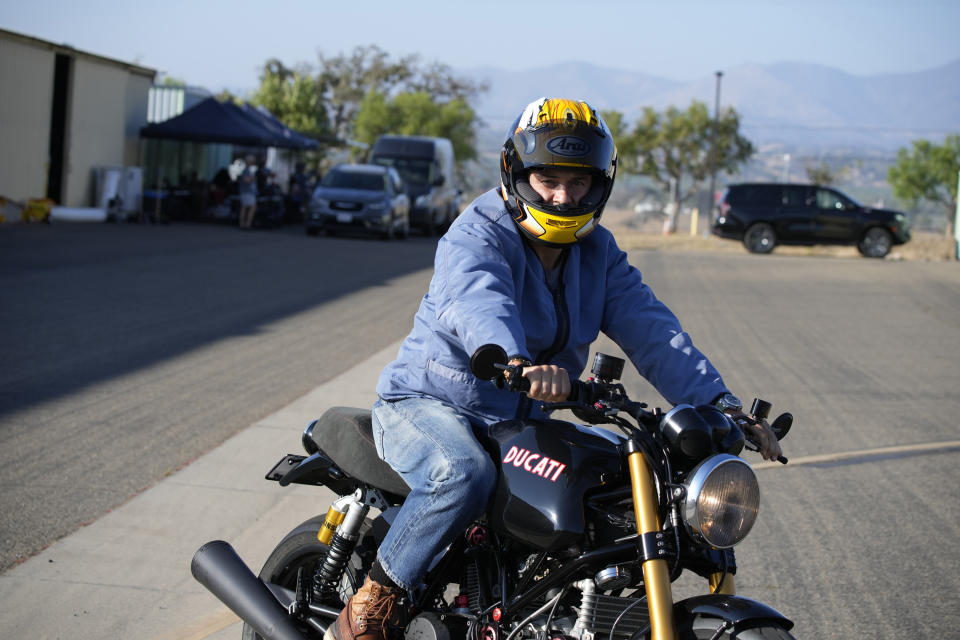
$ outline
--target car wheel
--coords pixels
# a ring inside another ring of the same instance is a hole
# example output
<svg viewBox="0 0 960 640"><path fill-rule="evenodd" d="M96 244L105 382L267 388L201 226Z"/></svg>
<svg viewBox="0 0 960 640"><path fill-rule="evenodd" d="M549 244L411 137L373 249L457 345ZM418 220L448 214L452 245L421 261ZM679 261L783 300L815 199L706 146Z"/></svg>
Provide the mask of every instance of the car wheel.
<svg viewBox="0 0 960 640"><path fill-rule="evenodd" d="M392 218L387 227L382 234L382 239L386 241L390 241L395 239L396 235L395 228L395 223Z"/></svg>
<svg viewBox="0 0 960 640"><path fill-rule="evenodd" d="M431 214L422 229L423 233L426 237L432 237L436 235L437 229L436 222L432 214Z"/></svg>
<svg viewBox="0 0 960 640"><path fill-rule="evenodd" d="M763 254L770 253L775 247L777 242L776 233L771 225L767 223L760 222L750 226L745 233L743 239L743 244L750 252Z"/></svg>
<svg viewBox="0 0 960 640"><path fill-rule="evenodd" d="M858 244L858 250L863 256L871 258L883 258L888 254L892 247L892 237L889 231L881 227L872 227L865 232Z"/></svg>

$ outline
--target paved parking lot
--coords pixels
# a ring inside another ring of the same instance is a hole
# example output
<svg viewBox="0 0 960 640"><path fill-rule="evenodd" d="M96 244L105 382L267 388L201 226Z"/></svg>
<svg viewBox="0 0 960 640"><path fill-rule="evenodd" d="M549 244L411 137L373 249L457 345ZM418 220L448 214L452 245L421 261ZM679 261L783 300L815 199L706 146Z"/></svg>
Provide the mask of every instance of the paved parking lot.
<svg viewBox="0 0 960 640"><path fill-rule="evenodd" d="M404 335L431 273L432 243L422 237L394 245L366 239L308 238L294 228L246 235L225 227L74 226L0 229L0 449L4 548L25 556L53 544L13 569L9 550L0 583L0 637L145 638L238 637L237 622L189 576L189 558L201 541L229 539L255 567L288 528L327 507L310 489L284 491L260 478L280 454L296 449L304 422L329 405L367 402L377 372ZM785 448L790 466L758 466L764 498L758 525L738 551L740 592L768 602L798 622L797 637L949 637L960 625L958 616L960 505L952 496L960 478L960 397L960 271L955 264L637 250L630 257L741 396L760 395L797 418ZM657 404L657 394L629 370L624 380L632 394ZM683 580L677 593L701 588ZM602 340L597 349L615 351Z"/></svg>

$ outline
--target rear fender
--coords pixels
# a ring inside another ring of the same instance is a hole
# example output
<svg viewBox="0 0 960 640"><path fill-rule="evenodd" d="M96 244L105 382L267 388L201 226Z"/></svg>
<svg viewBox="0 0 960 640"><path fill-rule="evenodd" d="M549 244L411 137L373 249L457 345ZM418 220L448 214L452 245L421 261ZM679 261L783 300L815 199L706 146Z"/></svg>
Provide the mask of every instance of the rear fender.
<svg viewBox="0 0 960 640"><path fill-rule="evenodd" d="M712 618L726 623L728 628L738 630L755 626L761 623L777 625L788 631L794 626L793 622L768 605L745 597L719 594L694 596L674 604L674 614L678 628L682 630L691 628L694 620L702 618Z"/></svg>
<svg viewBox="0 0 960 640"><path fill-rule="evenodd" d="M358 485L357 481L346 474L341 470L322 452L318 451L307 457L292 454L288 454L282 459L266 474L265 479L278 481L281 486L286 486L290 484L301 484L317 486L326 486L339 495L347 495L353 492Z"/></svg>

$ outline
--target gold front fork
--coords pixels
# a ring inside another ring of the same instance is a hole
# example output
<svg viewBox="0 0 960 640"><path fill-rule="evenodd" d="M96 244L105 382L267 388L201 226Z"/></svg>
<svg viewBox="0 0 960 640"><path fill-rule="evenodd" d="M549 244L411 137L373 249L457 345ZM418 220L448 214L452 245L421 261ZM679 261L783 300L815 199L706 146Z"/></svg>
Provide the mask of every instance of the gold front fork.
<svg viewBox="0 0 960 640"><path fill-rule="evenodd" d="M721 572L710 574L709 581L709 585L710 593L717 593L729 595L736 595L734 576L729 573L725 574Z"/></svg>
<svg viewBox="0 0 960 640"><path fill-rule="evenodd" d="M651 628L650 640L675 640L672 589L667 561L663 559L649 559L642 564L643 579L647 597ZM661 531L656 487L654 482L653 471L641 451L633 451L627 458L630 473L635 515L639 535Z"/></svg>

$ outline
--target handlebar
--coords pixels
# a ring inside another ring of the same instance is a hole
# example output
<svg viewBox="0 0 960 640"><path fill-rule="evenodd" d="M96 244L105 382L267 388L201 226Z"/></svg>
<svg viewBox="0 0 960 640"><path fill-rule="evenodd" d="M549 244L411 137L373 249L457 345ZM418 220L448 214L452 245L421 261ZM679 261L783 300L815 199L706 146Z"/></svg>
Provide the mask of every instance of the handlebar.
<svg viewBox="0 0 960 640"><path fill-rule="evenodd" d="M627 424L615 418L617 413L622 412L634 418L640 424L649 429L658 428L660 411L653 412L646 410L647 404L629 400L621 384L614 382L618 377L623 365L611 367L610 360L618 360L598 353L593 370L599 379L591 378L586 381L571 380L571 391L565 402L542 403L542 410L547 411L570 409L581 419L592 423L615 422ZM530 388L530 381L522 375L524 365L508 365L505 351L497 345L483 345L472 355L470 363L471 369L477 377L493 381L499 386L514 392L527 392ZM751 410L751 416L743 415L738 418L756 425L766 419L771 407L770 403L755 398ZM787 412L777 417L770 426L778 440L786 436L793 422L793 416ZM744 439L752 445L751 450L759 451L761 447L744 433ZM776 460L785 465L789 460L781 454Z"/></svg>

